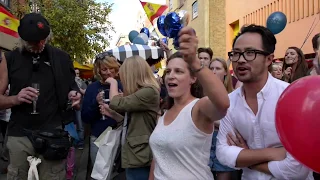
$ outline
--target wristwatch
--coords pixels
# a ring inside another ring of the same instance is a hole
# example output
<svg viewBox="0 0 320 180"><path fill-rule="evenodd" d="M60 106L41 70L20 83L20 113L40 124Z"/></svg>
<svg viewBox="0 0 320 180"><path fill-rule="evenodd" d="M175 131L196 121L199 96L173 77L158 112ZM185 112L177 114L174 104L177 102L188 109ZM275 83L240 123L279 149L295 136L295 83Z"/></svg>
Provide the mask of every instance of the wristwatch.
<svg viewBox="0 0 320 180"><path fill-rule="evenodd" d="M200 64L200 68L196 69L192 69L193 74L194 73L197 73L201 71L205 66L204 62L201 61Z"/></svg>

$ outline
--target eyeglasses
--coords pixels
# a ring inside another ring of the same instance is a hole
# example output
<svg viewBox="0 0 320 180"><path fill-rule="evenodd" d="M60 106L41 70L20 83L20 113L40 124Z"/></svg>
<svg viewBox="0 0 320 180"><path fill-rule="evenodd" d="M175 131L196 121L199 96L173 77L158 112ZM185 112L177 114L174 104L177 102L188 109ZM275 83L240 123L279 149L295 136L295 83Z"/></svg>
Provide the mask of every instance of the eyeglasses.
<svg viewBox="0 0 320 180"><path fill-rule="evenodd" d="M270 55L271 53L265 51L257 50L247 50L243 52L233 51L228 52L228 54L230 61L235 62L237 62L240 58L242 55L246 61L252 61L256 59L258 53L259 54L266 56Z"/></svg>

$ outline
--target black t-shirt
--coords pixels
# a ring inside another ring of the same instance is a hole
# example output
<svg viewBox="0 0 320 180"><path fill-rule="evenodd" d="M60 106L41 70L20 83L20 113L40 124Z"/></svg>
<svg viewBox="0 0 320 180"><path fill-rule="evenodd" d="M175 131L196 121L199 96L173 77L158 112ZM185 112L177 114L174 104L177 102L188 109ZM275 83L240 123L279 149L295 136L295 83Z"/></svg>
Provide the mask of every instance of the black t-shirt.
<svg viewBox="0 0 320 180"><path fill-rule="evenodd" d="M18 53L20 54L11 55L12 59L8 60L8 68L9 82L11 87L10 91L10 95L17 95L23 88L27 87L31 87L32 83L40 83L40 94L37 101L37 111L40 113L37 115L32 115L32 104L28 104L24 103L20 105L12 107L12 111L11 118L9 122L9 126L8 136L24 136L23 129L39 130L52 129L61 126L61 120L62 120L58 106L58 100L56 92L56 88L60 88L55 83L53 71L48 59L47 52L45 51L40 54L34 54L26 52L21 52L15 51L11 53ZM36 64L34 60L37 59L37 63Z"/></svg>

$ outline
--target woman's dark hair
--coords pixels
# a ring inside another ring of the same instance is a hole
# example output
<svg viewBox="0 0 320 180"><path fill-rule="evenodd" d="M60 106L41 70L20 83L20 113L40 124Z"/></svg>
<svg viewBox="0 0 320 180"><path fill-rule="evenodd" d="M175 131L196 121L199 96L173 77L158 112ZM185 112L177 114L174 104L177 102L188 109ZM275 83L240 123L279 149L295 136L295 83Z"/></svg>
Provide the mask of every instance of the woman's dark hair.
<svg viewBox="0 0 320 180"><path fill-rule="evenodd" d="M318 40L320 37L320 33L316 34L312 39L312 45L314 50L317 50L320 46L320 44L318 44Z"/></svg>
<svg viewBox="0 0 320 180"><path fill-rule="evenodd" d="M210 60L211 60L213 56L213 52L211 48L209 47L207 48L198 48L198 51L197 49L198 54L202 53L203 52L209 54L210 58Z"/></svg>
<svg viewBox="0 0 320 180"><path fill-rule="evenodd" d="M289 82L290 83L298 79L308 75L308 68L306 60L305 62L305 58L304 54L300 48L296 47L290 47L287 49L292 49L296 51L298 55L298 60L295 72L292 79L290 77ZM283 64L282 70L283 72L291 65L286 64L285 60L284 59Z"/></svg>
<svg viewBox="0 0 320 180"><path fill-rule="evenodd" d="M193 84L192 84L190 89L191 93L191 95L197 98L201 98L204 97L203 89L201 85L198 80ZM170 109L174 104L174 102L173 98L172 98L167 95L166 100L166 109ZM183 59L183 55L179 52L177 52L173 54L167 59L167 66L171 59L179 58ZM190 67L188 68L191 75L192 76L194 76L194 74L191 69Z"/></svg>

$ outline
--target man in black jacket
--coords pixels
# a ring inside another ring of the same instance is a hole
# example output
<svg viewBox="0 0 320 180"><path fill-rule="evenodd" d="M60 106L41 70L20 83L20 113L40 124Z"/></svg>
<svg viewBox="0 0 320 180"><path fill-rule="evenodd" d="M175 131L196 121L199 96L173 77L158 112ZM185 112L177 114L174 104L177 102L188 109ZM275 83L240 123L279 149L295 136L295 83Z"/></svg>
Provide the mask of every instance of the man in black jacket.
<svg viewBox="0 0 320 180"><path fill-rule="evenodd" d="M27 159L28 156L40 157L41 162L38 166L39 178L47 180L56 179L65 179L65 162L64 157L56 159L52 155L49 160L43 153L48 151L47 145L44 149L38 150L39 141L43 145L45 140L41 139L33 140L28 133L41 132L48 132L63 128L63 122L73 118L73 112L69 113L70 106L76 109L79 108L81 96L79 89L75 81L75 75L72 62L68 54L47 44L50 37L51 31L49 23L44 17L39 14L32 13L24 16L21 20L18 30L21 40L21 46L13 51L2 54L2 61L0 64L0 109L4 109L11 108L12 112L8 127L8 140L7 144L10 154L10 164L8 168L8 180L14 179L27 180L29 165ZM3 95L8 85L10 83L10 92L8 97ZM35 83L39 84L40 88L36 89L31 87ZM37 114L32 113L35 101ZM52 144L53 140L51 143L45 143L48 145ZM54 143L61 143L57 141Z"/></svg>

